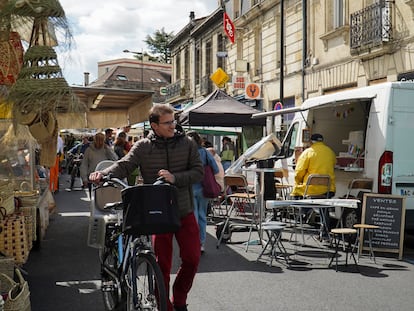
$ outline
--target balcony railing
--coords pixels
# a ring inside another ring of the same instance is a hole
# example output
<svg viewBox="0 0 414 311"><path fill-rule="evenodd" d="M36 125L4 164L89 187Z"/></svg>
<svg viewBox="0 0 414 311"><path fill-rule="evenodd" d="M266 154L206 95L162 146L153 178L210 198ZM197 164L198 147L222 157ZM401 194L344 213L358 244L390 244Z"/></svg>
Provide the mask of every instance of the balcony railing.
<svg viewBox="0 0 414 311"><path fill-rule="evenodd" d="M174 83L167 86L166 89L167 87L166 94L167 92L166 99L167 100L177 97L180 97L188 95L189 89L189 88L188 84L186 80L179 80Z"/></svg>
<svg viewBox="0 0 414 311"><path fill-rule="evenodd" d="M379 0L378 2L367 7L359 11L357 11L351 14L350 23L350 44L351 52L362 51L374 47L382 46L383 44L392 40L391 4L387 1L383 0Z"/></svg>

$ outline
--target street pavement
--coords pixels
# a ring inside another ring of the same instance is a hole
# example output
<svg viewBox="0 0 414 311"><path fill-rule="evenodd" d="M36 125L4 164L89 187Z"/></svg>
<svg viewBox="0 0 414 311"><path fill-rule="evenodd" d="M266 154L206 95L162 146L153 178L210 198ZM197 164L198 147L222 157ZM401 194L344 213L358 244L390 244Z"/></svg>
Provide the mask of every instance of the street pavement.
<svg viewBox="0 0 414 311"><path fill-rule="evenodd" d="M188 298L188 310L193 311L221 310L225 311L240 310L384 310L412 311L414 303L413 287L414 273L414 253L412 248L405 249L403 261L398 260L396 254L377 254L376 263L366 256L360 259L358 272L351 259L347 267L343 264L344 254L339 258L340 264L337 273L334 267L328 268L329 259L333 252L326 244L316 244L312 238L306 237L306 247L289 242L290 234L284 233L284 244L289 255L290 268L283 260L274 261L270 267L267 255L257 262L256 260L262 249L260 245L250 245L246 253L247 232L236 232L232 234L231 243L223 244L216 248L215 227L211 222L208 226L206 250L201 259L199 270ZM70 192L64 190L68 185L68 177L64 175L60 179L60 191L54 195L57 207L55 212L50 218L50 223L40 249L32 251L24 268L31 293L32 311L104 310L100 289L98 251L87 246L88 216L90 203L88 193L80 189ZM178 267L179 258L175 255L173 269L174 274ZM411 237L406 241L410 247L414 244ZM257 232L252 233L257 239Z"/></svg>

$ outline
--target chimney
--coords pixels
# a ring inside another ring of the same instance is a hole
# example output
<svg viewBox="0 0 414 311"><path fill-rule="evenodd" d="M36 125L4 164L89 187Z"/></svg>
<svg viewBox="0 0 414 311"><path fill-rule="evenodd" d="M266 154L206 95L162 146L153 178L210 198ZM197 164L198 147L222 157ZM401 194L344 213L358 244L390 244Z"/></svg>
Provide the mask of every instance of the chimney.
<svg viewBox="0 0 414 311"><path fill-rule="evenodd" d="M191 23L195 18L195 14L194 11L190 11L190 16L189 14L190 20Z"/></svg>
<svg viewBox="0 0 414 311"><path fill-rule="evenodd" d="M89 84L89 72L84 72L84 86L90 85Z"/></svg>

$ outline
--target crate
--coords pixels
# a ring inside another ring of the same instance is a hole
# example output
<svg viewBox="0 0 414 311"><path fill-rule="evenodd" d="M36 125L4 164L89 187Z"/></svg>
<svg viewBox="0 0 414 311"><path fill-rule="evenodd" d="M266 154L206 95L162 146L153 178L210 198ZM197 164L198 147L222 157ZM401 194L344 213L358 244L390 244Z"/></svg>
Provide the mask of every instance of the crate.
<svg viewBox="0 0 414 311"><path fill-rule="evenodd" d="M106 211L103 208L106 203L117 202L121 201L121 195L119 189L110 187L100 188L93 193L93 197L91 203L91 215L89 220L88 237L87 243L89 247L98 248L103 248L104 246L106 230L107 224L112 223L116 223L118 218L118 214ZM122 210L119 215L122 216Z"/></svg>
<svg viewBox="0 0 414 311"><path fill-rule="evenodd" d="M91 216L89 221L88 238L88 246L95 248L103 248L105 243L106 228L108 224L112 223L116 223L117 219L117 214L110 214L101 212L97 212L92 218Z"/></svg>

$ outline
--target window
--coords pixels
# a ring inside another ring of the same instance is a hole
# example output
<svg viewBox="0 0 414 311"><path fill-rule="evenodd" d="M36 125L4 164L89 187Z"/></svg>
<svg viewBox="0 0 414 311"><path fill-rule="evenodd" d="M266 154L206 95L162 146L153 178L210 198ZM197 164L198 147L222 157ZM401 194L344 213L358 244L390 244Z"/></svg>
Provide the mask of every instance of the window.
<svg viewBox="0 0 414 311"><path fill-rule="evenodd" d="M327 14L326 13L327 19L327 31L331 31L340 28L346 24L347 24L346 15L347 8L348 6L347 4L348 0L331 0L326 2L327 4L326 10Z"/></svg>
<svg viewBox="0 0 414 311"><path fill-rule="evenodd" d="M240 7L241 15L247 14L246 13L250 10L251 6L251 0L240 0L241 4L241 9Z"/></svg>
<svg viewBox="0 0 414 311"><path fill-rule="evenodd" d="M218 34L217 42L218 50L218 51L223 52L225 51L225 39L222 34ZM225 58L223 57L218 57L217 62L217 67L219 67L223 69L225 69Z"/></svg>
<svg viewBox="0 0 414 311"><path fill-rule="evenodd" d="M124 74L117 74L116 79L117 77L117 80L125 81L129 80L127 78Z"/></svg>
<svg viewBox="0 0 414 311"><path fill-rule="evenodd" d="M212 46L211 41L207 41L209 42L206 42L205 50L206 56L205 62L205 67L206 75L210 75L212 72L212 65L213 67L212 60Z"/></svg>
<svg viewBox="0 0 414 311"><path fill-rule="evenodd" d="M181 78L181 56L179 51L176 55L176 65L175 67L176 71L175 75L176 81L180 80Z"/></svg>
<svg viewBox="0 0 414 311"><path fill-rule="evenodd" d="M330 0L325 2L325 34L320 36L323 42L325 51L329 50L329 41L334 38L336 39L342 37L344 44L348 44L349 40L349 4L348 6L349 0Z"/></svg>
<svg viewBox="0 0 414 311"><path fill-rule="evenodd" d="M333 2L334 7L333 26L334 29L338 28L344 25L344 7L343 0L334 0L334 4Z"/></svg>
<svg viewBox="0 0 414 311"><path fill-rule="evenodd" d="M197 47L195 53L195 83L198 84L200 83L200 77L201 69L200 71L201 63L201 52L199 47Z"/></svg>
<svg viewBox="0 0 414 311"><path fill-rule="evenodd" d="M262 30L261 28L257 28L254 33L255 37L254 38L254 45L255 43L254 52L254 57L255 69L254 76L257 76L261 74L262 64L262 53L261 55L262 49Z"/></svg>
<svg viewBox="0 0 414 311"><path fill-rule="evenodd" d="M185 81L188 81L190 78L190 56L188 46L185 50L184 57L184 63L185 61L184 68L184 77Z"/></svg>

